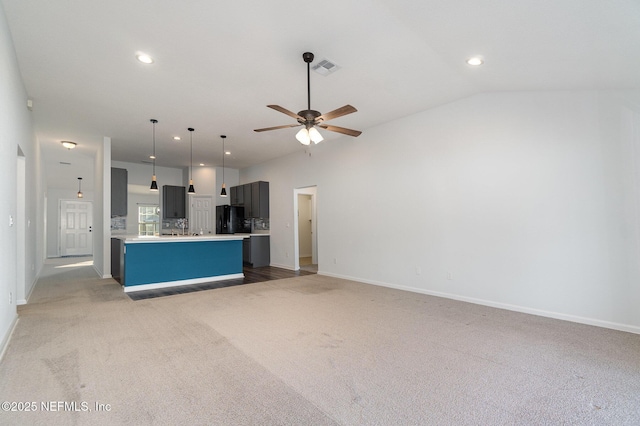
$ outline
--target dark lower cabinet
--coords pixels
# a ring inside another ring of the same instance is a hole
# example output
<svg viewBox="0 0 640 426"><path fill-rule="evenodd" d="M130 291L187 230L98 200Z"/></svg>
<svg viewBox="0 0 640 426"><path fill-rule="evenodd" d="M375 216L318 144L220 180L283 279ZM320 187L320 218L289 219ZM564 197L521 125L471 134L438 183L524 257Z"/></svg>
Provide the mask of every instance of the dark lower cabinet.
<svg viewBox="0 0 640 426"><path fill-rule="evenodd" d="M124 261L124 243L122 239L111 237L111 272L112 278L122 284L123 283Z"/></svg>
<svg viewBox="0 0 640 426"><path fill-rule="evenodd" d="M248 266L255 267L270 266L270 237L266 235L264 236L252 236L243 240L243 263Z"/></svg>

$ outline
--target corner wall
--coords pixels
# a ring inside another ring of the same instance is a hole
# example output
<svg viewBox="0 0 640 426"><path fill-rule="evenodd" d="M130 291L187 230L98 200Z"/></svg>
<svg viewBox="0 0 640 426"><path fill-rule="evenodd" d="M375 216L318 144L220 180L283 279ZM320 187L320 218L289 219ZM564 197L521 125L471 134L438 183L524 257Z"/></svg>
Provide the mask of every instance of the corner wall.
<svg viewBox="0 0 640 426"><path fill-rule="evenodd" d="M39 170L39 152L34 133L31 115L27 107L28 96L23 84L4 11L0 3L0 77L0 144L0 168L3 172L3 179L0 179L0 196L3 201L0 205L0 230L2 234L0 241L0 324L0 355L2 354L17 318L16 302L17 296L17 221L27 222L23 227L25 234L25 289L21 293L29 294L42 263L41 252L36 243L42 241L43 236L38 234L38 210L41 191ZM17 160L18 146L23 151L25 159L25 174L26 188L24 217L17 217Z"/></svg>
<svg viewBox="0 0 640 426"><path fill-rule="evenodd" d="M293 188L317 185L319 272L325 274L521 311L640 333L640 315L634 303L640 293L640 181L639 92L558 91L540 92L490 93L468 98L369 129L357 138L342 137L311 147L311 157L301 149L300 153L241 170L241 181L265 180L270 182L272 263L294 267Z"/></svg>

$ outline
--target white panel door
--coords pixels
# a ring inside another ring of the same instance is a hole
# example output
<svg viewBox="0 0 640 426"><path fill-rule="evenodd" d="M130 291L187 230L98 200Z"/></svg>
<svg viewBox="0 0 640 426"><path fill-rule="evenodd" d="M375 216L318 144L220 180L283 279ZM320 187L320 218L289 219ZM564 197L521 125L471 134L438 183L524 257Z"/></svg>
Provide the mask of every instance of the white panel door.
<svg viewBox="0 0 640 426"><path fill-rule="evenodd" d="M213 227L213 201L212 196L200 196L194 195L190 197L191 204L190 213L190 232L194 233L198 233L202 230L203 234L214 234L215 230Z"/></svg>
<svg viewBox="0 0 640 426"><path fill-rule="evenodd" d="M92 255L92 202L80 201L60 200L60 256L83 255Z"/></svg>

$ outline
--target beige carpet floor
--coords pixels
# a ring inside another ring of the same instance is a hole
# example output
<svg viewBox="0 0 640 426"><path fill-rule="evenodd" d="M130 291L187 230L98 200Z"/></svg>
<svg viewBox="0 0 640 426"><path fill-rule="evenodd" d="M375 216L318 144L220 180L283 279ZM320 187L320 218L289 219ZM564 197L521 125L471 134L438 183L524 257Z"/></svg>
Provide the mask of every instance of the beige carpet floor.
<svg viewBox="0 0 640 426"><path fill-rule="evenodd" d="M130 300L115 281L98 279L83 259L49 260L28 305L19 308L20 319L0 366L0 401L30 404L32 412L0 411L0 424L83 425L117 424L262 425L632 425L640 425L640 336L315 275L137 301Z"/></svg>

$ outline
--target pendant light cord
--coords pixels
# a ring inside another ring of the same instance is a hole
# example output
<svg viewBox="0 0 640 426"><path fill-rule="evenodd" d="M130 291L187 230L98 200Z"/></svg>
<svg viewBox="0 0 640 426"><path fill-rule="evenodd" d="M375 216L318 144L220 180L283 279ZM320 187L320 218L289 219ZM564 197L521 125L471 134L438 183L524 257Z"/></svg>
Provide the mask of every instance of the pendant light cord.
<svg viewBox="0 0 640 426"><path fill-rule="evenodd" d="M153 119L149 120L153 123L152 137L153 139L153 175L155 175L156 152L155 135L155 126L157 122L157 120Z"/></svg>
<svg viewBox="0 0 640 426"><path fill-rule="evenodd" d="M193 155L192 140L192 136L194 129L192 128L188 128L188 130L190 133L190 177L191 181L193 179L192 172Z"/></svg>

